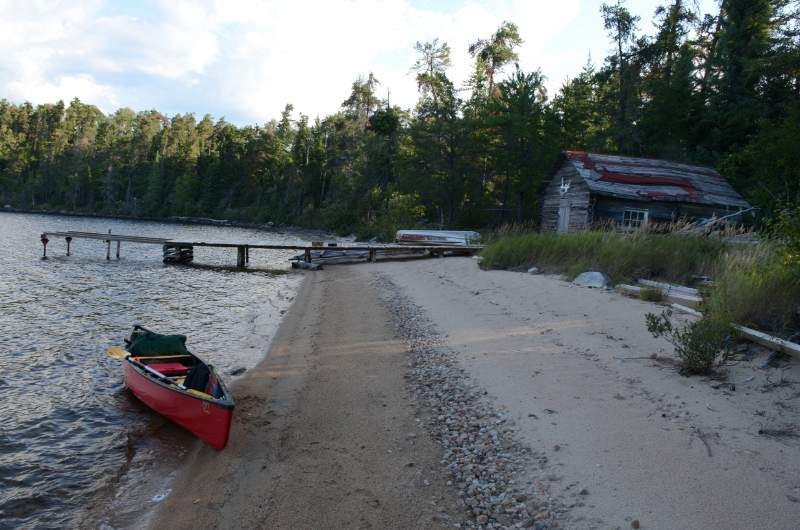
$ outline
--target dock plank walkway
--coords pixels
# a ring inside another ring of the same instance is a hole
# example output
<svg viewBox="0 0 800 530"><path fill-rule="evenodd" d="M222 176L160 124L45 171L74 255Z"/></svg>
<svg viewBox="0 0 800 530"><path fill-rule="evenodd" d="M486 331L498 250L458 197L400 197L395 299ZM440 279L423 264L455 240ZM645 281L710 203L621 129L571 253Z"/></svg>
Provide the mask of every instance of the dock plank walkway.
<svg viewBox="0 0 800 530"><path fill-rule="evenodd" d="M188 263L193 261L193 251L194 247L233 248L237 249L237 267L244 268L249 264L249 253L251 249L266 250L292 250L304 252L304 261L309 262L313 260L312 252L328 250L348 252L366 252L369 261L376 261L379 253L383 256L390 256L394 254L403 254L416 253L426 256L471 255L481 250L483 246L383 244L346 244L330 243L326 245L302 244L278 244L183 241L173 239L121 234L84 232L76 231L49 231L41 234L41 241L43 245L43 259L47 258L47 245L51 238L64 238L67 244L67 253L69 257L71 242L75 239L101 240L107 243L107 260L111 258L111 242L116 242L116 258L120 259L120 246L122 242L142 244L152 244L163 245L164 263ZM364 259L358 256L353 259Z"/></svg>

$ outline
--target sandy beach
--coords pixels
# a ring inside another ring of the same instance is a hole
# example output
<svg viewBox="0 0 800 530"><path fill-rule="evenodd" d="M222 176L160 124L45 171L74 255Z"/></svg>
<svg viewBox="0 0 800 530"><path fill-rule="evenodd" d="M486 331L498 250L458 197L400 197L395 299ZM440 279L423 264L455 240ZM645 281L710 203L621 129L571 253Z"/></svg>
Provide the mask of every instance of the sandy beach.
<svg viewBox="0 0 800 530"><path fill-rule="evenodd" d="M237 408L230 444L219 453L197 443L151 525L155 528L423 528L439 527L791 529L800 519L800 440L794 431L800 412L800 372L796 361L762 369L766 354L755 350L728 366L726 380L678 376L669 343L651 337L644 326L644 314L659 307L610 292L574 286L553 276L479 270L475 259L448 259L334 266L307 276L264 361L234 385Z"/></svg>

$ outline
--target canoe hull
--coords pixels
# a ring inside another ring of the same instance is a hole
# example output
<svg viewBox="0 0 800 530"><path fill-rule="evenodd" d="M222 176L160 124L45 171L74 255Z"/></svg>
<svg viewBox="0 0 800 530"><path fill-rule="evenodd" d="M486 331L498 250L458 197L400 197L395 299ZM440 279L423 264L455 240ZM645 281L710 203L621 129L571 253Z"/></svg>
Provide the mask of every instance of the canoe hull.
<svg viewBox="0 0 800 530"><path fill-rule="evenodd" d="M189 431L215 449L220 450L227 445L233 413L233 405L225 403L219 403L183 392L173 385L161 382L144 374L130 362L125 362L124 373L125 384L139 400L158 413Z"/></svg>

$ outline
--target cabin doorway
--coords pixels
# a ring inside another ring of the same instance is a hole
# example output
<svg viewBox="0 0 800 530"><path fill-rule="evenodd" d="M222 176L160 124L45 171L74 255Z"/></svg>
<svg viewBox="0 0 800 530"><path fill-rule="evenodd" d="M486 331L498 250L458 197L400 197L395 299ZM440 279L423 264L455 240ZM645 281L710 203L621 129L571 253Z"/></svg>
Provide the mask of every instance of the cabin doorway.
<svg viewBox="0 0 800 530"><path fill-rule="evenodd" d="M558 213L558 228L557 226L558 233L567 233L569 229L570 210L570 206L568 205L560 205Z"/></svg>

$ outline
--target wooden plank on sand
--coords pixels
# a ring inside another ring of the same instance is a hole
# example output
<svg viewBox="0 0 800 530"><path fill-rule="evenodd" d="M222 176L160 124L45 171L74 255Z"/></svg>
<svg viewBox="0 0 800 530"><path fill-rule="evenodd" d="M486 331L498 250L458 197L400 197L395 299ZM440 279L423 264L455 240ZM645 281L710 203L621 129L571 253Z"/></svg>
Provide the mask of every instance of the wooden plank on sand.
<svg viewBox="0 0 800 530"><path fill-rule="evenodd" d="M800 345L744 326L733 324L733 326L739 333L743 337L753 342L775 351L779 351L796 357L800 357ZM691 308L678 304L671 304L671 307L679 311L698 317L703 317L701 313Z"/></svg>
<svg viewBox="0 0 800 530"><path fill-rule="evenodd" d="M666 292L662 291L665 300L671 303L676 303L685 305L694 308L699 307L702 302L702 297L674 292ZM639 287L625 284L620 284L616 286L617 291L625 295L636 297L640 297L641 288Z"/></svg>
<svg viewBox="0 0 800 530"><path fill-rule="evenodd" d="M693 288L680 285L643 279L639 279L638 283L645 286L657 288L663 291L673 291L692 296L699 296L700 294L698 290Z"/></svg>

